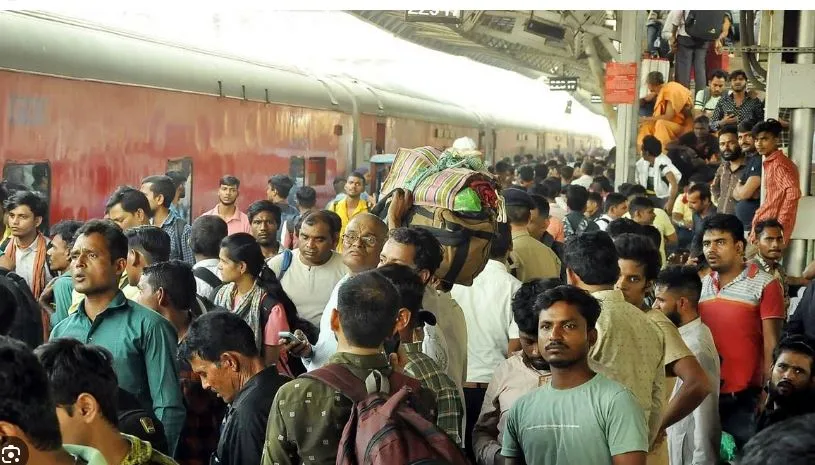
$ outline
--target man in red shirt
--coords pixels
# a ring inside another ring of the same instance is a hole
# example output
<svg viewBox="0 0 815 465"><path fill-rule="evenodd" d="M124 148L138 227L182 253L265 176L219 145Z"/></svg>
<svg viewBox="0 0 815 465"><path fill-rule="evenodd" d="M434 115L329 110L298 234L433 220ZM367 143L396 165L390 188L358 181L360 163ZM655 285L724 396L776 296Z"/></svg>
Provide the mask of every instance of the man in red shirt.
<svg viewBox="0 0 815 465"><path fill-rule="evenodd" d="M715 214L705 219L702 227L704 255L713 272L704 278L699 307L699 313L703 323L710 328L721 359L721 371L722 383L719 402L722 429L733 436L738 447L743 446L754 433L756 411L763 393L762 388L767 382L772 355L780 334L785 315L783 291L779 281L754 263L744 264L745 241L742 224L735 215Z"/></svg>
<svg viewBox="0 0 815 465"><path fill-rule="evenodd" d="M762 157L762 166L766 195L755 215L752 223L753 229L757 223L770 219L777 219L783 226L783 230L787 232L784 237L787 244L794 229L799 201L801 197L798 169L794 163L778 147L779 137L782 130L781 123L773 119L769 119L754 126L752 131L757 151Z"/></svg>

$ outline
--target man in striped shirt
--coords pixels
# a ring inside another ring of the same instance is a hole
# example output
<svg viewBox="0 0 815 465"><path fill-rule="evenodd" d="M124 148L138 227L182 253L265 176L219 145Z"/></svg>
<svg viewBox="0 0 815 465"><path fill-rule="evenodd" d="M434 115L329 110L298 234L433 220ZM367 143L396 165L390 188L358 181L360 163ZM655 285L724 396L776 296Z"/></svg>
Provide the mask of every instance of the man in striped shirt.
<svg viewBox="0 0 815 465"><path fill-rule="evenodd" d="M754 263L744 264L745 243L742 223L734 215L716 214L704 220L702 245L705 257L712 270L711 274L704 278L699 306L701 321L709 327L722 360L721 367L722 386L720 392L719 408L723 430L731 434L740 448L754 434L756 409L763 394L762 388L767 382L772 355L785 317L783 291L778 280Z"/></svg>
<svg viewBox="0 0 815 465"><path fill-rule="evenodd" d="M754 126L753 133L757 150L762 157L762 168L765 179L765 197L753 219L753 229L757 223L769 219L777 219L783 226L783 230L787 232L784 237L787 244L794 229L797 215L798 203L802 195L799 183L798 167L777 147L782 129L781 123L773 119L769 119Z"/></svg>

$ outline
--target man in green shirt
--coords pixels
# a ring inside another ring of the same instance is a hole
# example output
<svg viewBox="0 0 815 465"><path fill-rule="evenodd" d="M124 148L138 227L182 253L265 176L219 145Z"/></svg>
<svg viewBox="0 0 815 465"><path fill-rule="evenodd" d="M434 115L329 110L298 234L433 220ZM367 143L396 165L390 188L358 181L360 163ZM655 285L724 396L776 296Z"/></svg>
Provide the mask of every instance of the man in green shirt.
<svg viewBox="0 0 815 465"><path fill-rule="evenodd" d="M171 455L174 451L184 422L185 414L176 365L177 335L171 324L159 314L125 298L117 284L125 268L128 246L126 237L112 222L92 219L80 229L71 252L74 288L85 296L77 311L58 324L51 333L51 339L63 337L74 338L81 342L97 344L109 350L113 356L113 368L117 375L120 387L134 395L144 406L151 406L155 414L164 426Z"/></svg>
<svg viewBox="0 0 815 465"><path fill-rule="evenodd" d="M117 427L117 401L118 383L112 364L112 355L104 348L92 345L84 345L75 339L57 339L38 347L35 351L47 374L63 438L67 442L99 450L110 465L176 465L175 461L155 450L150 443L129 435L122 434Z"/></svg>
<svg viewBox="0 0 815 465"><path fill-rule="evenodd" d="M59 424L53 399L49 390L49 382L44 370L31 350L23 342L0 335L0 457L3 463L47 465L107 465L106 461L97 450L85 447L63 445Z"/></svg>
<svg viewBox="0 0 815 465"><path fill-rule="evenodd" d="M540 309L538 331L538 345L551 369L551 382L520 398L509 411L501 452L508 464L578 464L607 465L645 465L649 444L645 416L631 392L620 384L592 371L588 363L589 348L597 341L596 322L601 312L600 303L588 293L572 286L560 286L540 294L535 303L536 310Z"/></svg>

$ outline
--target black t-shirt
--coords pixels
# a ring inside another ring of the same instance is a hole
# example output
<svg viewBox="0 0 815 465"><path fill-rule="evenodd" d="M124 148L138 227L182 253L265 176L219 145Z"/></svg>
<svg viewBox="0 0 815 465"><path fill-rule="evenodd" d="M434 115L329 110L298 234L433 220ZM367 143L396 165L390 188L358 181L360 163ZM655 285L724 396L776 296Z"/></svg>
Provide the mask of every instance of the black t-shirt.
<svg viewBox="0 0 815 465"><path fill-rule="evenodd" d="M735 214L743 224L745 231L751 230L753 218L760 205L760 198L737 201L735 205ZM740 179L743 184L751 177L762 175L762 157L757 154L746 160L745 170L743 172Z"/></svg>
<svg viewBox="0 0 815 465"><path fill-rule="evenodd" d="M221 433L213 463L223 465L260 464L264 445L267 422L271 406L278 389L290 379L279 374L274 366L269 366L251 378L237 394L230 405L223 421Z"/></svg>
<svg viewBox="0 0 815 465"><path fill-rule="evenodd" d="M718 139L714 136L710 134L703 140L700 141L693 132L690 132L685 134L678 139L678 143L694 150L699 158L706 160L710 159L713 154L718 152Z"/></svg>

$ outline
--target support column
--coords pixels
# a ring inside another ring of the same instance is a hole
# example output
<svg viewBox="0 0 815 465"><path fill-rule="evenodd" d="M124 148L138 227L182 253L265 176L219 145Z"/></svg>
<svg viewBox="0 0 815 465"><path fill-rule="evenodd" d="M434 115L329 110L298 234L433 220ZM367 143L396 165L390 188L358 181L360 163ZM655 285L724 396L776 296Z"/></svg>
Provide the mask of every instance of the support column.
<svg viewBox="0 0 815 465"><path fill-rule="evenodd" d="M792 117L790 133L791 137L789 155L798 168L800 186L803 196L810 196L810 179L812 167L813 149L813 135L815 131L815 109L809 108L799 108L792 110ZM807 240L793 240L790 245L786 260L785 267L790 274L800 276L812 255L812 249L807 255ZM815 47L815 10L801 10L799 22L797 47ZM796 64L815 64L815 55L808 53L798 53L796 59ZM807 221L811 219L799 215L796 222ZM807 91L802 89L787 89L792 92Z"/></svg>
<svg viewBox="0 0 815 465"><path fill-rule="evenodd" d="M636 137L638 128L639 98L639 85L636 94L637 98L633 104L620 104L617 108L617 125L615 135L617 150L616 155L615 186L619 187L622 183L632 181L634 177L634 167L637 157ZM621 33L621 52L617 61L624 62L638 62L638 84L641 71L641 65L646 19L646 10L617 10L618 20L617 28Z"/></svg>

